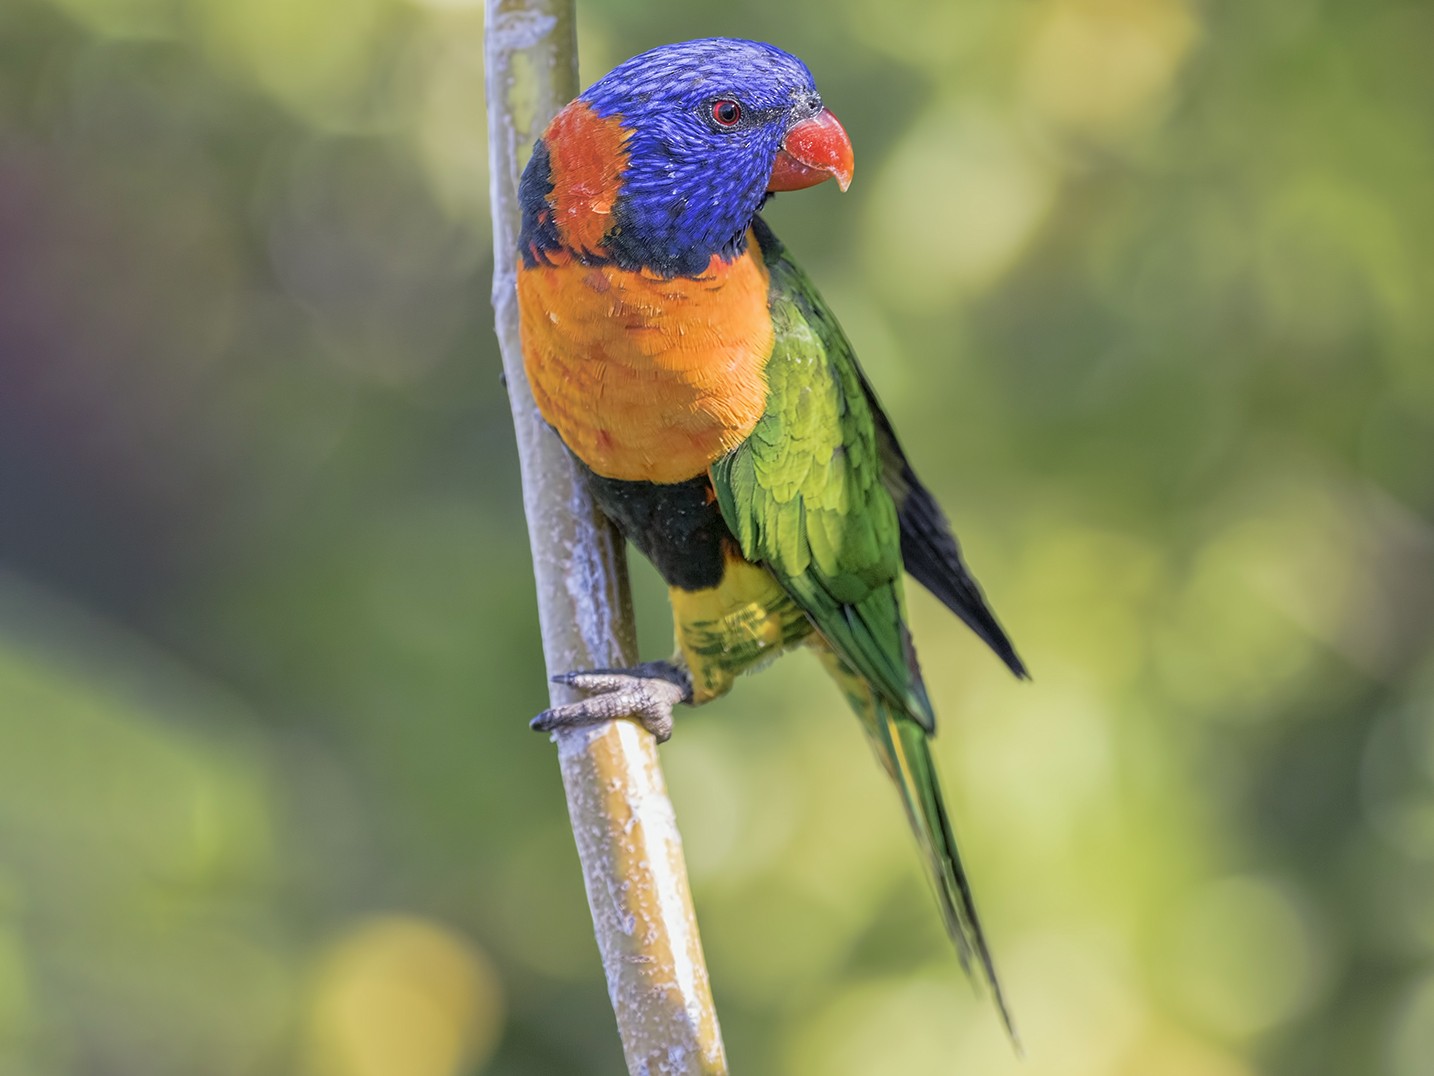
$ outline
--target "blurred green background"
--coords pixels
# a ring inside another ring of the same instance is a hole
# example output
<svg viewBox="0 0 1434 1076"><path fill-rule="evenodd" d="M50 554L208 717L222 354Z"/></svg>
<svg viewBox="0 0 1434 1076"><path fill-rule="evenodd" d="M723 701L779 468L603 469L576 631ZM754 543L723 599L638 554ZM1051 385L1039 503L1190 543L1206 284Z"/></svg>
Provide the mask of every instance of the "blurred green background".
<svg viewBox="0 0 1434 1076"><path fill-rule="evenodd" d="M831 300L1036 679L1020 686L924 593L911 612L944 724L938 746L983 909L1029 1056L1017 1061L944 940L899 809L837 692L807 656L795 656L682 722L665 750L729 1052L739 1073L1218 1076L1434 1073L1434 7L1416 2L1121 0L808 0L699 6L595 0L581 4L583 83L652 44L722 32L774 41L806 58L857 147L857 183L779 198L767 215ZM491 328L481 5L467 0L6 0L0 7L0 1073L42 1076L442 1076L622 1071L551 746L524 726L546 700L512 437ZM662 589L646 568L635 573L646 656L671 646Z"/></svg>

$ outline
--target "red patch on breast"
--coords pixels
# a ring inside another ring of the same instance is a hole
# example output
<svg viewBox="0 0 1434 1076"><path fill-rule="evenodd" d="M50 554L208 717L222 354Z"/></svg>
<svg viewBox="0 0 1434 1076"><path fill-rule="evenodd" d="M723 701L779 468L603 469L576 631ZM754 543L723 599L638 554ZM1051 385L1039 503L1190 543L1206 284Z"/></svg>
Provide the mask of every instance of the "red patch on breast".
<svg viewBox="0 0 1434 1076"><path fill-rule="evenodd" d="M629 134L618 117L601 118L584 101L574 101L557 115L544 134L550 157L550 178L553 188L547 199L553 211L553 219L562 243L572 250L598 252L611 223L611 212L620 191L622 173L627 163L625 144Z"/></svg>

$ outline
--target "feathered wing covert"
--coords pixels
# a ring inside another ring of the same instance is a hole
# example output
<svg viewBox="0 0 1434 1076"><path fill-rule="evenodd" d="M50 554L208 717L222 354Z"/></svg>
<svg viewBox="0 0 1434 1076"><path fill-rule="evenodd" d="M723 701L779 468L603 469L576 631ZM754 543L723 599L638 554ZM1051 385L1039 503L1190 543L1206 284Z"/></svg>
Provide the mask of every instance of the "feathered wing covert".
<svg viewBox="0 0 1434 1076"><path fill-rule="evenodd" d="M1009 1028L1010 1020L960 859L927 741L935 720L903 615L902 558L916 562L920 580L976 629L1016 669L1020 663L960 561L944 518L910 469L857 364L852 348L821 297L759 218L754 227L770 277L770 303L775 340L766 372L769 387L766 410L749 439L711 467L711 476L721 510L746 559L766 567L804 610L826 646L825 660L858 713L879 760L896 783L921 848L948 927L964 963L978 962Z"/></svg>

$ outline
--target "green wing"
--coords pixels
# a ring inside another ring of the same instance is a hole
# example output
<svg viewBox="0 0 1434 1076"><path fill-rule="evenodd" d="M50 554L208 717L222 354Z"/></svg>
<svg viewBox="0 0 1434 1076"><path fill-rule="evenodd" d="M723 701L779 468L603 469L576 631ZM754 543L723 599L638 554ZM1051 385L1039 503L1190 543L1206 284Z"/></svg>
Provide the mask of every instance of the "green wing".
<svg viewBox="0 0 1434 1076"><path fill-rule="evenodd" d="M956 845L927 742L935 722L903 616L901 577L904 548L914 548L928 571L921 581L949 581L959 561L944 519L908 467L888 423L864 381L848 342L818 295L760 219L753 225L771 277L770 306L776 341L767 367L768 409L748 440L712 466L711 475L722 513L747 560L766 566L802 607L831 650L823 656L861 720L875 752L896 785L923 854L948 929L964 966L979 965L1008 1031L1014 1031ZM907 521L915 487L918 507L929 501L934 516Z"/></svg>
<svg viewBox="0 0 1434 1076"><path fill-rule="evenodd" d="M877 440L883 464L883 482L896 503L900 527L902 558L907 572L972 629L997 655L1018 678L1028 679L1028 672L964 562L957 540L939 505L918 478L904 454L891 423L884 414L869 383L863 377L862 386L876 421Z"/></svg>
<svg viewBox="0 0 1434 1076"><path fill-rule="evenodd" d="M896 506L884 485L876 421L850 348L822 302L800 271L784 257L772 234L758 221L758 235L768 259L775 344L767 366L768 408L745 443L712 466L712 477L723 515L747 559L767 566L797 601L835 652L870 684L887 704L932 730L935 722L903 618L901 540Z"/></svg>

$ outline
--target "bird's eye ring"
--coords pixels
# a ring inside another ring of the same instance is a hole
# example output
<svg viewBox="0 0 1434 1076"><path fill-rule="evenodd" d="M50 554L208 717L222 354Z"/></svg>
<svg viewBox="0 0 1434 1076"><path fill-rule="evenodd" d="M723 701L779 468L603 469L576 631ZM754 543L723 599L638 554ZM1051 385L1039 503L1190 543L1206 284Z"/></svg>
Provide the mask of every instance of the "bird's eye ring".
<svg viewBox="0 0 1434 1076"><path fill-rule="evenodd" d="M713 102L711 108L711 114L713 119L720 127L734 127L741 121L743 113L741 106L737 101L729 99L720 99Z"/></svg>

